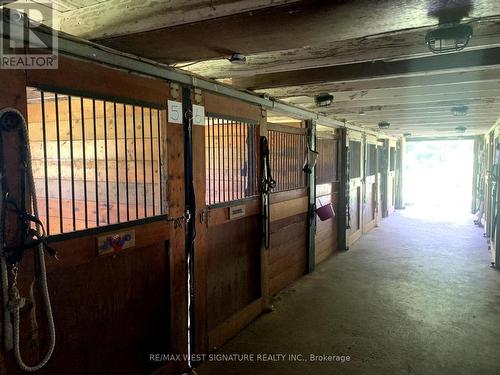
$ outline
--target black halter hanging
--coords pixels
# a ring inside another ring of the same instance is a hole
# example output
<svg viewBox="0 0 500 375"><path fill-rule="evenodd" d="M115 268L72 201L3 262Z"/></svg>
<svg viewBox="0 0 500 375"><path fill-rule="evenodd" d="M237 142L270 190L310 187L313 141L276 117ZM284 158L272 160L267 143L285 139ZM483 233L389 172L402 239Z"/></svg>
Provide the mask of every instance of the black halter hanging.
<svg viewBox="0 0 500 375"><path fill-rule="evenodd" d="M272 189L274 189L276 185L276 181L273 179L270 164L269 156L270 154L268 141L266 137L262 136L260 140L261 154L261 166L262 174L261 189L263 198L262 207L262 218L263 222L262 226L263 230L264 245L265 249L269 249L270 243L270 212L269 195Z"/></svg>

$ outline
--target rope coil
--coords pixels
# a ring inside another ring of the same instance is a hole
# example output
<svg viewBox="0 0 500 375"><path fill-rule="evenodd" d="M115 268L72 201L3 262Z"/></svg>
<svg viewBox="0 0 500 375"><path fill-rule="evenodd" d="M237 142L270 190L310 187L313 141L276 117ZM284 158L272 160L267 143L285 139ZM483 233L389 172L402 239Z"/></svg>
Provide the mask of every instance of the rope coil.
<svg viewBox="0 0 500 375"><path fill-rule="evenodd" d="M4 300L4 310L6 306L8 311L4 311L4 321L6 329L6 346L9 347L9 335L13 334L13 346L15 359L20 369L27 372L34 372L39 370L47 364L53 353L56 341L56 337L54 321L48 288L44 251L48 250L49 254L56 256L54 251L45 248L45 232L42 224L38 218L38 209L35 186L31 161L31 155L27 124L21 113L15 109L7 108L0 111L0 118L6 115L11 116L16 113L18 118L22 120L20 135L24 141L23 150L25 162L23 166L27 178L26 182L30 193L32 214L28 213L23 219L25 226L27 222L36 224L34 231L29 223L25 235L36 238L35 249L40 267L39 281L41 285L43 303L45 306L50 337L48 351L38 364L30 366L25 363L20 352L20 311L26 300L21 298L17 285L18 267L20 259L10 266L12 274L12 284L9 289L8 266L4 245L3 230L0 230L0 255L2 279L2 296ZM0 210L0 227L3 228L5 219L5 198L7 194L5 190L6 183L2 182L2 196ZM12 327L12 332L7 328L11 322L9 314L13 316ZM19 250L23 250L29 246L25 243ZM2 176L3 181L6 176Z"/></svg>

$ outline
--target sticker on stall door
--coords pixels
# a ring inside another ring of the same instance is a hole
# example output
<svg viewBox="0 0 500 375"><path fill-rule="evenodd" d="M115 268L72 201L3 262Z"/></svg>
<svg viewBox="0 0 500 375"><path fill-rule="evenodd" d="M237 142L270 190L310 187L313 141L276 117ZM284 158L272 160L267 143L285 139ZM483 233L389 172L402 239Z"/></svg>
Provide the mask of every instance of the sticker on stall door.
<svg viewBox="0 0 500 375"><path fill-rule="evenodd" d="M101 236L97 238L98 246L98 255L103 255L113 253L117 253L125 249L130 248L135 246L135 230L130 231L117 233L112 233Z"/></svg>
<svg viewBox="0 0 500 375"><path fill-rule="evenodd" d="M182 107L182 103L177 101L168 100L168 122L171 123L183 124Z"/></svg>
<svg viewBox="0 0 500 375"><path fill-rule="evenodd" d="M240 218L245 216L246 212L246 208L245 205L237 205L239 206L234 206L229 208L229 219L232 220Z"/></svg>
<svg viewBox="0 0 500 375"><path fill-rule="evenodd" d="M193 104L193 125L200 125L204 126L205 124L205 110L204 106L197 105Z"/></svg>

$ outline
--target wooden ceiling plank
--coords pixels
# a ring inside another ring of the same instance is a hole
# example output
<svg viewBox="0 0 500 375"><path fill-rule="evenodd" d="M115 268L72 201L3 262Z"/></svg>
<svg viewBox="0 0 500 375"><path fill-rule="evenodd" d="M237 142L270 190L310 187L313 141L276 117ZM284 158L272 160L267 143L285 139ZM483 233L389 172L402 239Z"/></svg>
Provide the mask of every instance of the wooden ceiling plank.
<svg viewBox="0 0 500 375"><path fill-rule="evenodd" d="M362 100L385 99L389 101L395 97L420 97L429 95L463 93L474 93L476 92L484 94L493 91L500 89L500 75L499 79L485 82L472 82L449 85L444 85L424 87L417 87L367 90L336 92L328 92L334 96L334 103L338 102ZM288 102L300 103L302 102L307 103L311 100L310 96L298 96L290 98L282 99Z"/></svg>
<svg viewBox="0 0 500 375"><path fill-rule="evenodd" d="M361 63L296 71L267 74L262 74L247 78L233 79L233 85L250 89L264 89L297 85L315 84L325 82L345 81L376 78L381 77L405 77L437 74L478 70L482 68L500 68L500 48L490 48L485 50L461 52L406 60L385 62Z"/></svg>
<svg viewBox="0 0 500 375"><path fill-rule="evenodd" d="M363 80L358 80L334 82L327 82L315 85L303 85L269 89L255 90L259 93L265 93L275 98L283 98L295 96L308 95L313 96L320 93L329 92L357 91L397 88L438 87L436 86L469 83L479 83L493 81L498 81L500 77L500 69L481 69L476 71L448 73L436 75L409 77L386 77Z"/></svg>
<svg viewBox="0 0 500 375"><path fill-rule="evenodd" d="M121 35L145 32L162 28L174 27L185 24L215 19L236 14L255 11L262 8L294 3L300 0L170 0L166 1L150 0L109 0L104 2L67 12L61 17L60 30L70 34L89 39L99 39ZM182 43L182 38L175 42ZM163 49L168 52L168 47Z"/></svg>
<svg viewBox="0 0 500 375"><path fill-rule="evenodd" d="M400 105L405 106L419 104L422 108L422 104L431 105L439 101L446 101L450 103L450 107L458 105L466 105L470 102L477 100L482 100L487 103L496 104L497 109L500 102L500 90L497 90L488 92L488 95L474 92L472 93L442 94L413 97L397 97L389 99L360 100L352 101L337 102L329 108L318 108L312 99L310 103L302 103L288 102L291 104L298 105L304 108L318 110L321 112L334 113L338 110L340 114L340 109L355 108L373 107L386 105L386 103L390 103L393 105Z"/></svg>

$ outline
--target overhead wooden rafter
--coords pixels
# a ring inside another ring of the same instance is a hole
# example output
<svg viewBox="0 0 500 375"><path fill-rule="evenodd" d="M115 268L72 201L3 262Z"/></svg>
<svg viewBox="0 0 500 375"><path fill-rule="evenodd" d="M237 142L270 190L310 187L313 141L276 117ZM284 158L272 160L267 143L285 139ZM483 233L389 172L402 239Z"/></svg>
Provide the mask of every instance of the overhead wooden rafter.
<svg viewBox="0 0 500 375"><path fill-rule="evenodd" d="M404 127L410 127L417 121L421 130L434 126L440 132L452 126L455 120L450 114L450 106L466 104L470 108L466 122L474 132L483 131L484 124L495 118L500 100L500 3L496 0L481 0L458 2L418 0L391 0L376 2L369 0L337 1L273 0L174 0L166 1L146 0L140 3L132 0L58 0L54 6L60 13L60 29L71 34L95 40L118 50L184 68L194 73L242 88L250 88L265 96L282 99L330 118L372 128L377 126L378 119L385 117L396 125L388 131L399 135ZM425 44L425 33L443 20L448 16L447 22L459 20L472 26L474 33L469 45L464 51L446 55L432 55ZM331 107L319 108L314 104L314 96L324 93L334 94L335 99ZM231 64L226 59L235 52L247 55L247 63L242 65ZM423 128L422 121L430 125Z"/></svg>

